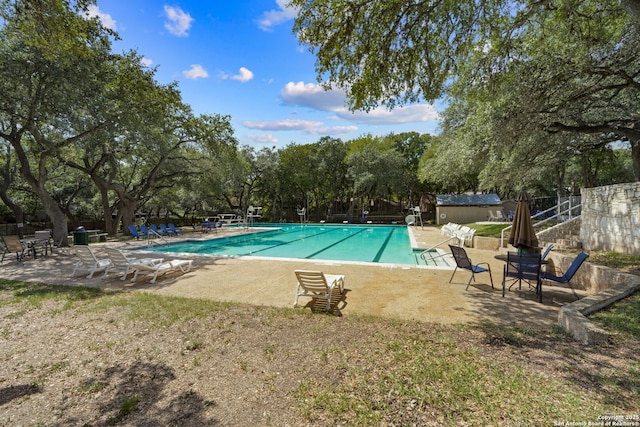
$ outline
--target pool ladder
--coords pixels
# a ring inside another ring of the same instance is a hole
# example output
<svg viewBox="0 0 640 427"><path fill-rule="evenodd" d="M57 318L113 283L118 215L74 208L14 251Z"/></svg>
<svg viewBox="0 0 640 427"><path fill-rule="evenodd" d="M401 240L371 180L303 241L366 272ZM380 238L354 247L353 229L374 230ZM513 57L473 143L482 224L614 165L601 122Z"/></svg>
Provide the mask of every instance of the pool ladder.
<svg viewBox="0 0 640 427"><path fill-rule="evenodd" d="M425 250L420 253L419 256L427 265L427 261L428 263L426 256L428 255L430 260L435 264L437 263L436 259L444 257L450 254L447 253L441 254L435 256L433 254L434 250L439 246L450 241L454 239L460 240L458 236L453 235L448 238Z"/></svg>
<svg viewBox="0 0 640 427"><path fill-rule="evenodd" d="M149 228L148 230L147 241L147 245L150 246L153 244L159 245L164 244L169 244L168 240L163 236L153 230ZM161 243L154 240L151 240L152 235L153 233L153 236L157 237L163 242Z"/></svg>

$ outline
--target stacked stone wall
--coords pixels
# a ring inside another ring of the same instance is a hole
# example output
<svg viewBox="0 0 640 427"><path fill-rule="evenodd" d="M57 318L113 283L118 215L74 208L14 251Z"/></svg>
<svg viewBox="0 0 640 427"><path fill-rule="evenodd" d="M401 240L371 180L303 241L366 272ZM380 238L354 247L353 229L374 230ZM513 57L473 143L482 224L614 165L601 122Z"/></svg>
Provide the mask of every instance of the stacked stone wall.
<svg viewBox="0 0 640 427"><path fill-rule="evenodd" d="M587 251L601 250L618 252L635 255L640 255L640 183L636 182L593 188L582 189L582 221L580 233L580 237L583 247Z"/></svg>

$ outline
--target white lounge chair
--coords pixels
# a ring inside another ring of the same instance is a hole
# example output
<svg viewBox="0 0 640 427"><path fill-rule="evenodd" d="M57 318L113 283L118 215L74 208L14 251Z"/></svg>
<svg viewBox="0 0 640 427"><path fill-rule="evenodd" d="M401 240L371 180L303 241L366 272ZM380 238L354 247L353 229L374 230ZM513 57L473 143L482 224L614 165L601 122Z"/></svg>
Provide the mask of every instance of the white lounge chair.
<svg viewBox="0 0 640 427"><path fill-rule="evenodd" d="M459 229L461 227L459 224L450 222L446 224L441 228L441 234L448 237L452 237L455 236L455 231Z"/></svg>
<svg viewBox="0 0 640 427"><path fill-rule="evenodd" d="M331 311L332 306L339 310L338 304L344 301L344 296L345 292L344 287L345 275L326 275L320 271L294 270L298 281L294 303L294 307L298 307L298 301L299 297L307 297L311 298L311 303L306 305L313 309L314 305L317 301L327 301L323 304L325 311Z"/></svg>
<svg viewBox="0 0 640 427"><path fill-rule="evenodd" d="M454 231L455 236L457 237L459 241L461 246L466 246L464 245L472 246L473 241L473 237L476 231L476 230L471 228L467 226L461 226L458 230Z"/></svg>
<svg viewBox="0 0 640 427"><path fill-rule="evenodd" d="M136 269L141 265L146 265L151 266L161 264L164 260L161 258L145 258L139 259L132 257L126 257L124 253L120 250L115 248L104 248L112 264L106 268L103 277L106 278L109 273L116 272L121 272L122 276L121 280L125 280L130 273L134 273Z"/></svg>
<svg viewBox="0 0 640 427"><path fill-rule="evenodd" d="M150 282L151 283L155 283L158 275L178 270L182 271L184 274L190 270L193 260L179 260L174 260L152 265L148 265L140 264L136 266L135 271L134 278L133 276L132 281L136 280L139 273L150 273L154 274Z"/></svg>
<svg viewBox="0 0 640 427"><path fill-rule="evenodd" d="M111 265L111 261L108 259L97 259L90 247L85 245L76 245L74 248L75 252L79 259L79 261L74 264L74 269L71 276L75 276L77 271L81 271L88 272L87 278L91 278L94 273L103 271Z"/></svg>

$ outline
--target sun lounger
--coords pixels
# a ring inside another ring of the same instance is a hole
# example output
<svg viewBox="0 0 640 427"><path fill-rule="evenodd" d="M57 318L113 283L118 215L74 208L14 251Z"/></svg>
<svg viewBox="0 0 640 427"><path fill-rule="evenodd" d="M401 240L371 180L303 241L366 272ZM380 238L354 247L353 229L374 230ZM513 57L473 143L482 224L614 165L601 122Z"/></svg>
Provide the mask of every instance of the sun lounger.
<svg viewBox="0 0 640 427"><path fill-rule="evenodd" d="M151 273L154 275L149 283L155 283L158 275L164 274L173 271L181 270L184 274L190 270L193 260L180 260L176 259L171 261L163 262L159 264L151 265L144 265L140 264L135 267L135 274L131 281L135 281L140 273Z"/></svg>
<svg viewBox="0 0 640 427"><path fill-rule="evenodd" d="M121 272L122 276L121 280L125 280L128 275L135 272L140 265L146 265L151 266L161 264L164 260L161 258L145 258L139 259L131 257L127 257L121 250L114 248L104 248L111 262L111 264L105 270L103 278L106 278L108 274L115 272Z"/></svg>
<svg viewBox="0 0 640 427"><path fill-rule="evenodd" d="M79 245L75 245L74 249L79 259L74 265L74 269L71 276L75 276L76 272L80 271L89 273L86 277L91 279L94 273L103 271L111 265L111 261L108 259L98 259L89 246Z"/></svg>

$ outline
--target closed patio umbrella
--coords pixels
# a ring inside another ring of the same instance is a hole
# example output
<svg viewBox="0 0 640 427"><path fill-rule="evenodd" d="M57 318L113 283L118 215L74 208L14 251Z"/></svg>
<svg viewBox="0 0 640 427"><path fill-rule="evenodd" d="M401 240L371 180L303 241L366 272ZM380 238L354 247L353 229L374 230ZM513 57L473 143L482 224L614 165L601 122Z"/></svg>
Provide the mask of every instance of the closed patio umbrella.
<svg viewBox="0 0 640 427"><path fill-rule="evenodd" d="M524 191L522 191L516 200L517 202L513 222L508 241L511 245L520 250L531 251L538 246L538 242L530 215L529 206L530 196Z"/></svg>

